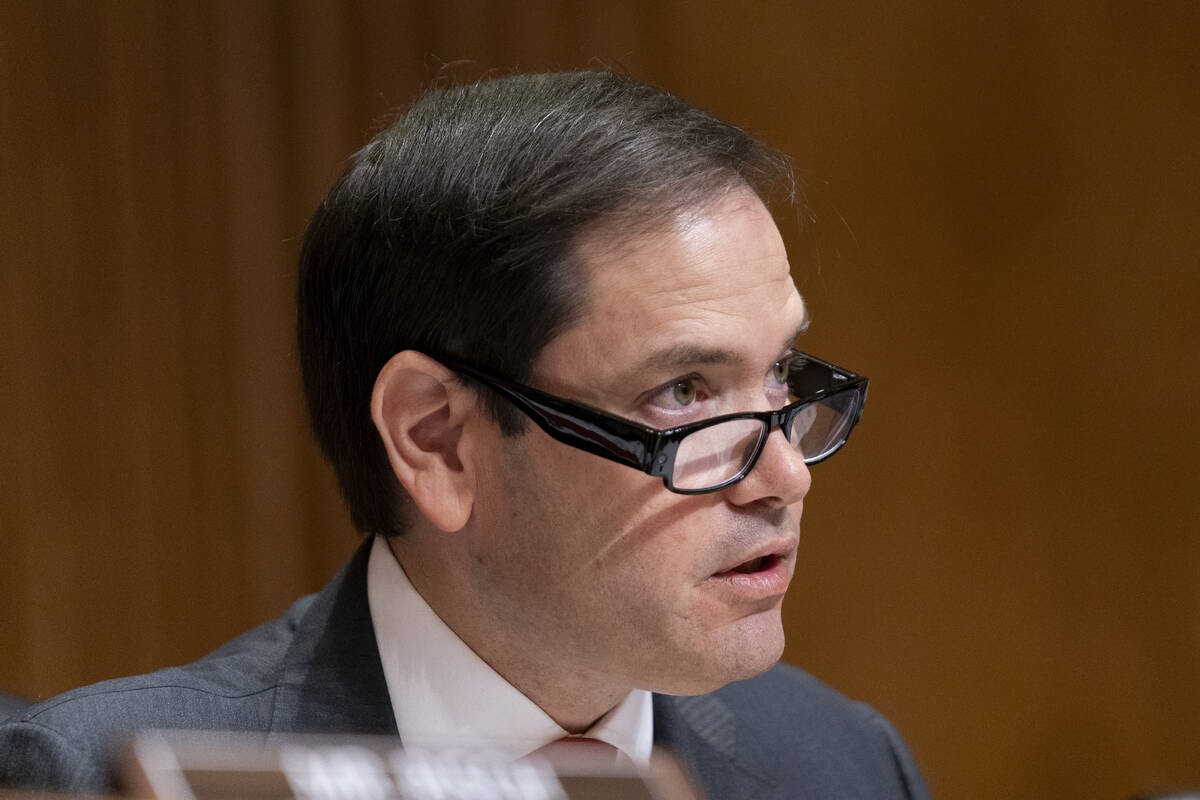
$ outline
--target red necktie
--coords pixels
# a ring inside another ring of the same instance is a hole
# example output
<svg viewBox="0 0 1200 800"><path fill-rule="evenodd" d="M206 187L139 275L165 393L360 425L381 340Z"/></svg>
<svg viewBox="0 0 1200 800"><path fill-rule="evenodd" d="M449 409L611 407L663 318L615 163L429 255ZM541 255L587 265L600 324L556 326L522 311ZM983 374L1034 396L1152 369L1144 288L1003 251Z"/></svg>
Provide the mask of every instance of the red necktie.
<svg viewBox="0 0 1200 800"><path fill-rule="evenodd" d="M584 736L567 736L551 742L535 750L531 755L544 755L582 756L601 762L616 763L621 755L621 751L613 745L598 739Z"/></svg>

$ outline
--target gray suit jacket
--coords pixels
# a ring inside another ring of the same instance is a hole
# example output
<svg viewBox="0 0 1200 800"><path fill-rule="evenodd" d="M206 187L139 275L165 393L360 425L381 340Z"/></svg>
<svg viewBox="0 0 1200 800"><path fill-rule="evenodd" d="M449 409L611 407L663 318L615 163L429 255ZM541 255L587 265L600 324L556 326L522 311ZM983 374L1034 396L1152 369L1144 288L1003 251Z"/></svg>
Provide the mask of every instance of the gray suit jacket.
<svg viewBox="0 0 1200 800"><path fill-rule="evenodd" d="M144 675L107 681L66 693L30 708L23 716L0 726L0 786L99 792L118 788L111 764L128 732L145 727L253 732L265 738L284 733L369 734L396 735L397 730L377 650L367 602L366 569L368 546L320 593L298 600L282 617L246 633L197 662ZM711 694L692 697L654 696L655 738L682 757L712 800L731 798L923 798L929 796L919 773L897 732L871 708L850 701L799 670L781 664L761 676L727 686Z"/></svg>

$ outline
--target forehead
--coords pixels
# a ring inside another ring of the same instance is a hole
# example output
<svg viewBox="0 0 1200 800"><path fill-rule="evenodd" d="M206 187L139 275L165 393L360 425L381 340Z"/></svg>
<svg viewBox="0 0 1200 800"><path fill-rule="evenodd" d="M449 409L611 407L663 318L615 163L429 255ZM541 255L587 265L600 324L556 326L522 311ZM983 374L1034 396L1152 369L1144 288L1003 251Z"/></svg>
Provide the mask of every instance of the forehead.
<svg viewBox="0 0 1200 800"><path fill-rule="evenodd" d="M679 213L655 230L624 239L616 229L602 230L584 240L577 249L586 279L587 310L579 321L548 344L539 360L538 372L549 378L578 371L581 358L604 374L593 375L597 381L630 379L629 370L664 353L713 351L750 362L773 359L804 319L804 305L793 284L783 242L769 212L749 189L734 190L708 205Z"/></svg>

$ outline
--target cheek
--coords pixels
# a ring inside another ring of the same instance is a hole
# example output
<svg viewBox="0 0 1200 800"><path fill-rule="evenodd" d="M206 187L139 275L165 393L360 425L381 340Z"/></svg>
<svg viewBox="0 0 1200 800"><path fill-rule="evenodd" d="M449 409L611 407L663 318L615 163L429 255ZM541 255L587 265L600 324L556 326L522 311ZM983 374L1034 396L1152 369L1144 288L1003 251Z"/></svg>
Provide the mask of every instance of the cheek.
<svg viewBox="0 0 1200 800"><path fill-rule="evenodd" d="M706 559L703 554L704 538L699 520L703 515L689 511L690 502L676 495L660 496L667 493L660 486L654 492L632 492L623 498L608 498L596 508L597 514L592 524L602 525L604 546L590 562L581 565L586 571L584 581L604 594L603 602L609 610L619 609L630 618L643 618L640 628L672 625L695 614L696 591Z"/></svg>
<svg viewBox="0 0 1200 800"><path fill-rule="evenodd" d="M520 535L503 557L514 567L519 563L538 567L525 573L531 593L571 595L588 594L614 608L636 609L637 604L670 605L679 615L686 614L686 592L702 577L697 573L706 562L703 549L715 538L703 523L714 500L708 496L684 496L667 492L660 479L570 448L531 431L506 449L493 501L505 507L502 529Z"/></svg>

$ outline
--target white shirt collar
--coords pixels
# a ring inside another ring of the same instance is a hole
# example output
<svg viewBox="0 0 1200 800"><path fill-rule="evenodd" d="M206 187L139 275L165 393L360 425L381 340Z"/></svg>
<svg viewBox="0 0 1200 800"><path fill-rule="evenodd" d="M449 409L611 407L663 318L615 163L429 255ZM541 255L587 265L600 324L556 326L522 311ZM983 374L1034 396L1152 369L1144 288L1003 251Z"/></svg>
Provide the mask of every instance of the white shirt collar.
<svg viewBox="0 0 1200 800"><path fill-rule="evenodd" d="M370 554L367 577L369 606L386 682L401 739L408 745L425 746L476 744L496 749L516 759L569 734L541 709L478 657L437 615L413 587L382 537L376 537ZM610 743L640 766L648 764L653 738L652 696L645 690L635 690L583 735Z"/></svg>

